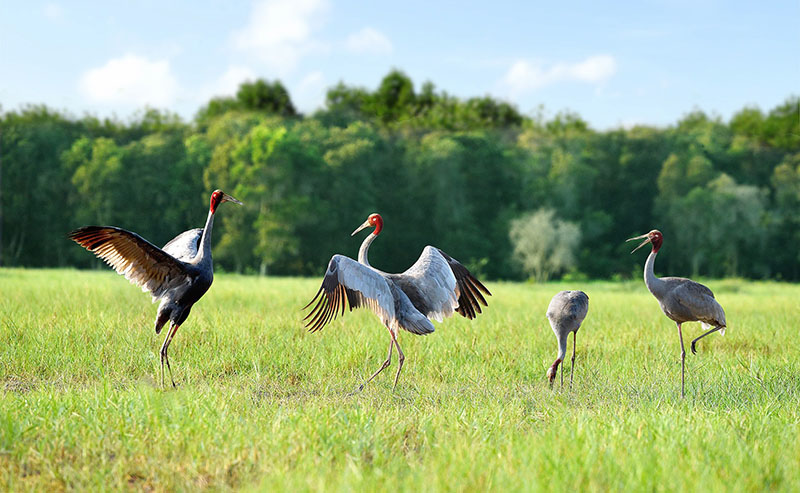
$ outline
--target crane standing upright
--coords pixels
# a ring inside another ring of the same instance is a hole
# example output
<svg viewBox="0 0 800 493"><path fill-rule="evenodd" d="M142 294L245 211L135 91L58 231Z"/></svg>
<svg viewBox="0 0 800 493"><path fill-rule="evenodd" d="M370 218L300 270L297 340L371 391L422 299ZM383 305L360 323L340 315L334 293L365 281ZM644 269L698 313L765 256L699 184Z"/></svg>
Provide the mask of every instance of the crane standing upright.
<svg viewBox="0 0 800 493"><path fill-rule="evenodd" d="M371 214L364 223L355 230L351 236L368 227L375 227L373 231L363 242L358 253L358 262L342 255L334 255L330 261L321 286L316 295L304 309L316 303L304 320L311 333L319 330L345 310L347 304L351 310L360 307L367 307L378 316L389 332L390 340L388 356L379 369L359 387L358 392L382 371L390 365L393 348L397 348L399 365L394 381L394 389L397 384L405 358L397 340L399 328L422 336L435 331L431 320L441 321L456 312L469 319L473 319L481 311L480 304L488 306L481 292L491 295L488 289L460 263L439 249L431 246L426 246L416 263L403 273L391 274L383 272L370 266L367 255L370 246L382 231L384 219L378 214Z"/></svg>
<svg viewBox="0 0 800 493"><path fill-rule="evenodd" d="M232 202L242 206L241 202L220 190L216 190L211 195L209 213L204 227L186 231L177 236L160 249L135 233L117 227L87 226L72 231L68 237L102 259L132 283L151 293L153 302L161 300L155 322L155 331L157 335L169 320L171 324L160 351L161 361L161 385L164 386L164 364L168 368L173 387L175 386L168 357L168 348L179 327L187 318L193 305L204 295L213 282L213 268L211 250L211 235L216 208L223 202Z"/></svg>
<svg viewBox="0 0 800 493"><path fill-rule="evenodd" d="M663 234L657 230L652 230L646 234L629 239L625 241L644 239L631 253L649 243L653 246L646 261L644 271L644 278L646 286L658 301L662 310L666 316L676 322L681 346L681 397L684 397L685 365L685 353L681 325L686 322L700 321L705 329L711 329L691 341L691 352L696 355L696 342L714 332L719 331L724 335L726 326L725 312L714 296L713 292L706 286L686 278L674 277L657 278L654 273L654 264L657 254L663 243Z"/></svg>
<svg viewBox="0 0 800 493"><path fill-rule="evenodd" d="M573 349L571 361L570 382L570 387L572 386L574 366L575 364L576 334L588 312L589 297L582 291L561 291L552 298L547 310L546 315L556 336L559 349L557 358L547 372L547 376L552 387L559 365L565 359L567 342L570 331L573 335ZM563 387L563 368L561 374L561 384Z"/></svg>

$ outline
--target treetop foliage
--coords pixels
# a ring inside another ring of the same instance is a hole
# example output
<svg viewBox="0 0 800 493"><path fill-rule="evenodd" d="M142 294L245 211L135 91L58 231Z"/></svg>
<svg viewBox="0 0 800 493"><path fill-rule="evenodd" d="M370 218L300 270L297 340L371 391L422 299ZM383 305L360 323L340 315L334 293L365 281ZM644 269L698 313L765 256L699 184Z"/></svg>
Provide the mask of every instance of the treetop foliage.
<svg viewBox="0 0 800 493"><path fill-rule="evenodd" d="M181 231L203 225L210 192L219 187L245 202L245 207L220 211L214 234L215 265L226 270L287 275L319 275L334 252L355 256L360 239L348 235L371 212L381 212L387 224L372 252L374 264L390 272L407 269L426 244L435 244L488 278L546 277L569 271L595 277L640 275L643 259L630 254L624 239L658 227L666 236L658 268L669 274L800 279L800 176L800 98L793 96L769 112L746 106L728 121L694 110L668 128L641 127L595 131L579 115L565 111L550 118L523 114L513 105L488 96L459 99L426 82L417 88L405 73L393 69L374 90L338 84L328 90L325 107L310 115L300 115L280 81L247 81L233 97L212 98L189 123L173 114L147 108L127 122L85 116L77 118L40 105L0 113L0 146L2 225L2 264L31 266L96 265L96 261L65 238L67 231L85 224L109 224L132 230L161 246ZM539 250L555 252L561 257L539 259L549 272L526 270L514 258L512 223L539 210L541 224L566 225L564 239Z"/></svg>

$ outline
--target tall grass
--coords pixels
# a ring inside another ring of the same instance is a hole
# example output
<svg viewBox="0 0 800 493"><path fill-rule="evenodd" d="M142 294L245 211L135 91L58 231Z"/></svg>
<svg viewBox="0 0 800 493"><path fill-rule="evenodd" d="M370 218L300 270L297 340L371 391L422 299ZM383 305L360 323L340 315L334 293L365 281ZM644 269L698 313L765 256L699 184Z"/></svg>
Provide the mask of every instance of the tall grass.
<svg viewBox="0 0 800 493"><path fill-rule="evenodd" d="M727 335L702 339L697 355L687 355L687 399L681 399L678 333L641 282L532 285L494 282L487 311L472 322L460 317L446 320L431 336L400 335L406 361L396 392L390 390L397 361L358 395L348 396L384 360L390 339L375 317L367 311L351 312L314 335L303 330L300 309L316 291L319 280L262 278L220 275L175 337L169 353L178 389L162 391L158 386L160 342L152 327L156 305L113 272L0 270L0 487L12 490L132 488L147 490L311 489L330 490L557 490L795 490L800 489L800 370L797 334L800 285L730 281L707 282L725 308L729 323ZM579 333L573 389L546 386L545 371L557 354L555 340L543 313L552 294L565 288L582 289L590 296L590 312ZM701 332L698 324L686 324L686 343Z"/></svg>

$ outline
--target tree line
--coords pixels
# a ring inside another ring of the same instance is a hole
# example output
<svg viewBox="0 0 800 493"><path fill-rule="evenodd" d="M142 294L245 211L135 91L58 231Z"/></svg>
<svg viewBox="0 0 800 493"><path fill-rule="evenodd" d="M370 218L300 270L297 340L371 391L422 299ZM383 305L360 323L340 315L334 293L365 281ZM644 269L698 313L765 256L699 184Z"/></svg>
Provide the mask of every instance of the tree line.
<svg viewBox="0 0 800 493"><path fill-rule="evenodd" d="M348 234L372 212L380 212L387 225L371 252L374 264L390 272L408 268L426 244L436 244L481 275L496 279L639 276L643 259L632 255L624 239L658 228L666 238L657 269L673 275L735 276L799 280L800 272L800 98L792 96L768 112L746 106L727 122L696 110L666 128L643 126L596 131L575 113L563 112L551 117L523 114L514 106L490 97L456 98L426 82L418 90L405 74L393 69L374 90L340 84L329 89L324 107L311 115L299 114L281 82L259 80L242 84L235 96L211 99L189 123L168 112L146 108L129 121L73 116L38 104L0 113L0 202L2 213L2 266L93 266L98 262L66 239L67 231L86 224L114 225L132 230L161 246L182 230L203 225L211 191L219 187L246 203L244 207L221 210L215 226L214 258L218 269L275 275L319 275L334 252L355 256L360 239Z"/></svg>

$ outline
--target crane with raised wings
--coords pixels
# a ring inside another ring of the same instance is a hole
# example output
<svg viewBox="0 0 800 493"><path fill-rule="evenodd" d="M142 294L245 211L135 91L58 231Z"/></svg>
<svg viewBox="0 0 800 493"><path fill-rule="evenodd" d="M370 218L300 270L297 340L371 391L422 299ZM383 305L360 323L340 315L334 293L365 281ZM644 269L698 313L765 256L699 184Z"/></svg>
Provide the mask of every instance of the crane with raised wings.
<svg viewBox="0 0 800 493"><path fill-rule="evenodd" d="M158 335L168 320L171 324L160 350L161 362L161 385L164 386L164 366L166 362L174 388L175 384L168 358L168 348L179 327L187 318L193 305L200 299L211 286L213 279L213 268L211 250L211 235L214 217L218 206L224 202L232 202L242 206L241 202L220 190L216 190L211 195L209 213L204 227L188 230L175 237L162 248L157 247L137 234L120 228L109 226L85 226L70 232L70 238L103 260L132 283L151 293L153 302L160 301L155 322L155 331Z"/></svg>
<svg viewBox="0 0 800 493"><path fill-rule="evenodd" d="M321 286L314 298L304 309L316 303L304 320L309 330L315 332L344 312L348 305L350 310L361 307L369 308L381 321L388 330L390 337L389 352L387 358L376 372L360 385L358 391L390 365L393 349L397 349L399 365L394 381L393 390L397 384L405 358L398 342L398 331L402 329L414 334L425 335L434 332L433 320L440 322L456 312L469 319L482 312L481 305L488 306L483 294L491 295L488 289L460 263L436 247L426 246L417 261L405 272L397 274L386 273L370 266L367 255L369 247L382 231L384 219L378 214L371 214L364 223L355 230L351 236L368 227L376 228L365 239L360 248L357 261L342 255L335 255L331 258Z"/></svg>

